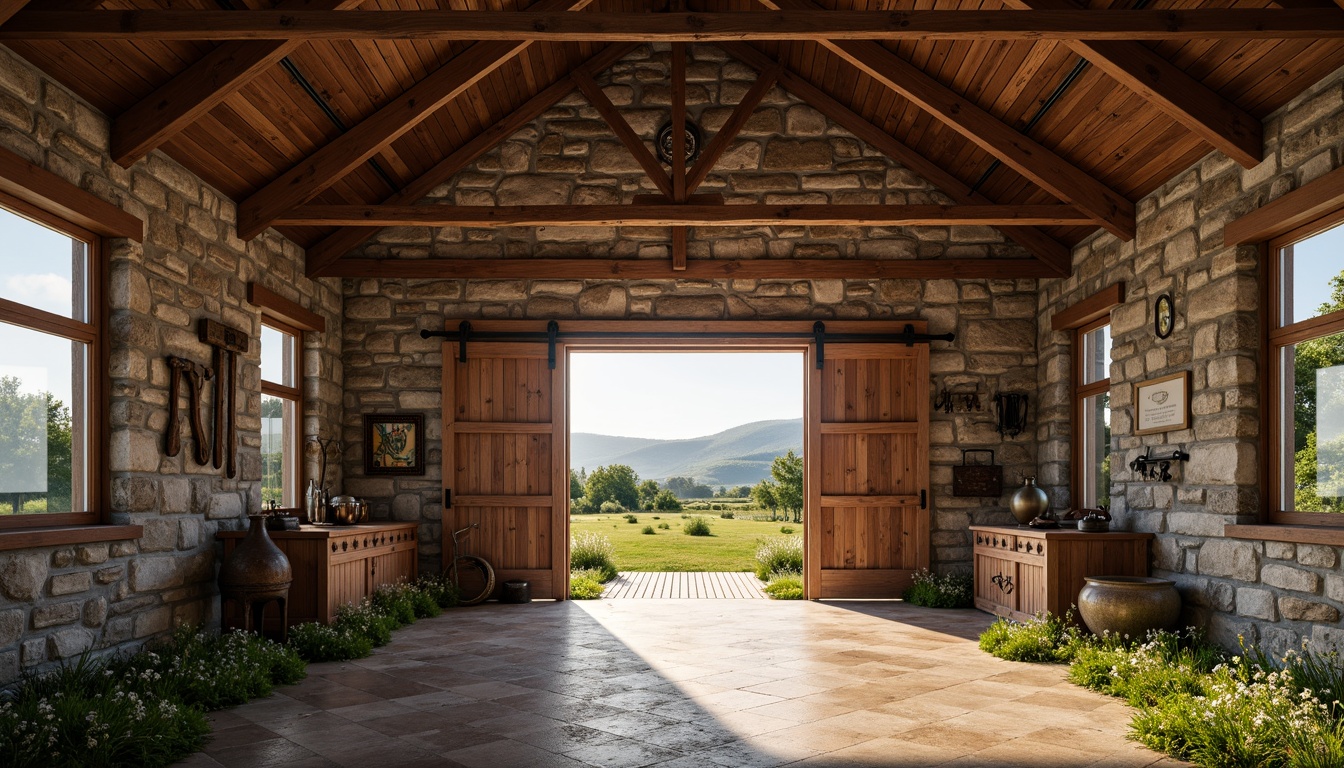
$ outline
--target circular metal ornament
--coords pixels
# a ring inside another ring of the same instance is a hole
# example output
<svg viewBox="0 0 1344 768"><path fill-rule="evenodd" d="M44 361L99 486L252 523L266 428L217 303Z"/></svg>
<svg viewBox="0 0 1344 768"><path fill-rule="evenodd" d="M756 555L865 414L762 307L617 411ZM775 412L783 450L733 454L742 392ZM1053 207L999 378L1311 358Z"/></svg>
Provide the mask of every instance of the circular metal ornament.
<svg viewBox="0 0 1344 768"><path fill-rule="evenodd" d="M1171 294L1162 294L1156 300L1154 310L1154 325L1156 336L1160 339L1166 339L1171 335L1174 329L1174 309Z"/></svg>
<svg viewBox="0 0 1344 768"><path fill-rule="evenodd" d="M672 125L670 120L661 125L658 130L655 143L656 152L660 161L667 164L671 164L673 136ZM702 135L698 126L690 120L685 121L685 144L686 162L691 164L698 156L702 148Z"/></svg>

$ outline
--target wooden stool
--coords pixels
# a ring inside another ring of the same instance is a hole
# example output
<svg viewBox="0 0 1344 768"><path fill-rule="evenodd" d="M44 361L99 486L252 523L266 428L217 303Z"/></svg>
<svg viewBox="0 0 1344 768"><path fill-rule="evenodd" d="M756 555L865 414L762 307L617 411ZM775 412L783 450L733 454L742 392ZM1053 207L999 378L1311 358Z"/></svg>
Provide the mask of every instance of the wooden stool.
<svg viewBox="0 0 1344 768"><path fill-rule="evenodd" d="M233 588L221 591L221 610L225 600L233 599L241 605L243 616L243 630L248 632L255 631L260 635L264 633L264 611L267 603L274 600L279 602L281 613L281 642L287 642L288 612L288 593L292 582L287 582L281 587L251 588Z"/></svg>

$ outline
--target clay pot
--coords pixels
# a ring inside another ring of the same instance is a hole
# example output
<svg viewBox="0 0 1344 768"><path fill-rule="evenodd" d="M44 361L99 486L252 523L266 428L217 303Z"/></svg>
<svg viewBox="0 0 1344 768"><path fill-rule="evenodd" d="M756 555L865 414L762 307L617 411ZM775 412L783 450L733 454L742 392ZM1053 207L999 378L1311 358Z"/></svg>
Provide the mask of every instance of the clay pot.
<svg viewBox="0 0 1344 768"><path fill-rule="evenodd" d="M1107 632L1134 640L1142 640L1150 630L1173 630L1180 618L1181 600L1173 581L1149 577L1123 576L1085 577L1086 584L1078 595L1077 603L1080 615L1089 630L1099 636Z"/></svg>
<svg viewBox="0 0 1344 768"><path fill-rule="evenodd" d="M1022 487L1018 488L1011 496L1009 504L1010 511L1021 526L1026 526L1033 520L1045 514L1049 508L1049 500L1046 492L1035 485L1035 477L1027 477Z"/></svg>
<svg viewBox="0 0 1344 768"><path fill-rule="evenodd" d="M222 566L219 575L219 586L225 595L241 594L286 593L292 581L292 569L287 557L271 540L265 526L266 515L250 515L250 528L247 536L242 539Z"/></svg>

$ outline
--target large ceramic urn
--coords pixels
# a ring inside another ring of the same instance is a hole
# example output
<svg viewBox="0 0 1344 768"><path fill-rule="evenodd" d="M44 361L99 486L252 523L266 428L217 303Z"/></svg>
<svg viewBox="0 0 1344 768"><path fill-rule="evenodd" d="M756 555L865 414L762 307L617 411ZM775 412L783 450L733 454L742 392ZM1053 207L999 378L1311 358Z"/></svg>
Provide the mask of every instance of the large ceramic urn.
<svg viewBox="0 0 1344 768"><path fill-rule="evenodd" d="M1077 603L1079 612L1088 629L1098 636L1109 634L1133 641L1142 641L1151 630L1174 630L1180 617L1181 600L1173 581L1158 578L1135 576L1100 576L1085 578L1085 585L1079 594Z"/></svg>
<svg viewBox="0 0 1344 768"><path fill-rule="evenodd" d="M221 599L235 599L243 605L245 630L262 631L262 614L266 601L275 600L280 601L282 614L282 633L287 621L287 595L293 579L289 560L270 538L265 525L266 515L249 515L250 523L248 534L234 549L230 557L223 563L219 576Z"/></svg>

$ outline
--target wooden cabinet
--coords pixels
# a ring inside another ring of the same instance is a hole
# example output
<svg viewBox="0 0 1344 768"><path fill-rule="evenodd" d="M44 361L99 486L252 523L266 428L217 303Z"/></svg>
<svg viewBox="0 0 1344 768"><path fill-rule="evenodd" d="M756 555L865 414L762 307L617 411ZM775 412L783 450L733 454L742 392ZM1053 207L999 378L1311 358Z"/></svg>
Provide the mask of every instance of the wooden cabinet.
<svg viewBox="0 0 1344 768"><path fill-rule="evenodd" d="M343 527L305 526L295 531L268 531L270 537L289 559L294 575L289 594L289 625L310 622L330 623L339 607L347 603L360 601L382 585L416 580L418 566L417 527L416 523L378 523ZM225 603L223 620L226 627L242 626L242 614L232 600ZM226 559L247 531L226 531L216 534L223 542ZM272 607L267 611L266 629L279 630L279 612Z"/></svg>
<svg viewBox="0 0 1344 768"><path fill-rule="evenodd" d="M1043 610L1061 616L1073 606L1087 576L1116 575L1146 576L1148 571L1148 545L1154 534L1129 532L1083 533L1073 529L1042 530L1009 526L972 526L975 606L982 610L1018 620L1027 620Z"/></svg>

